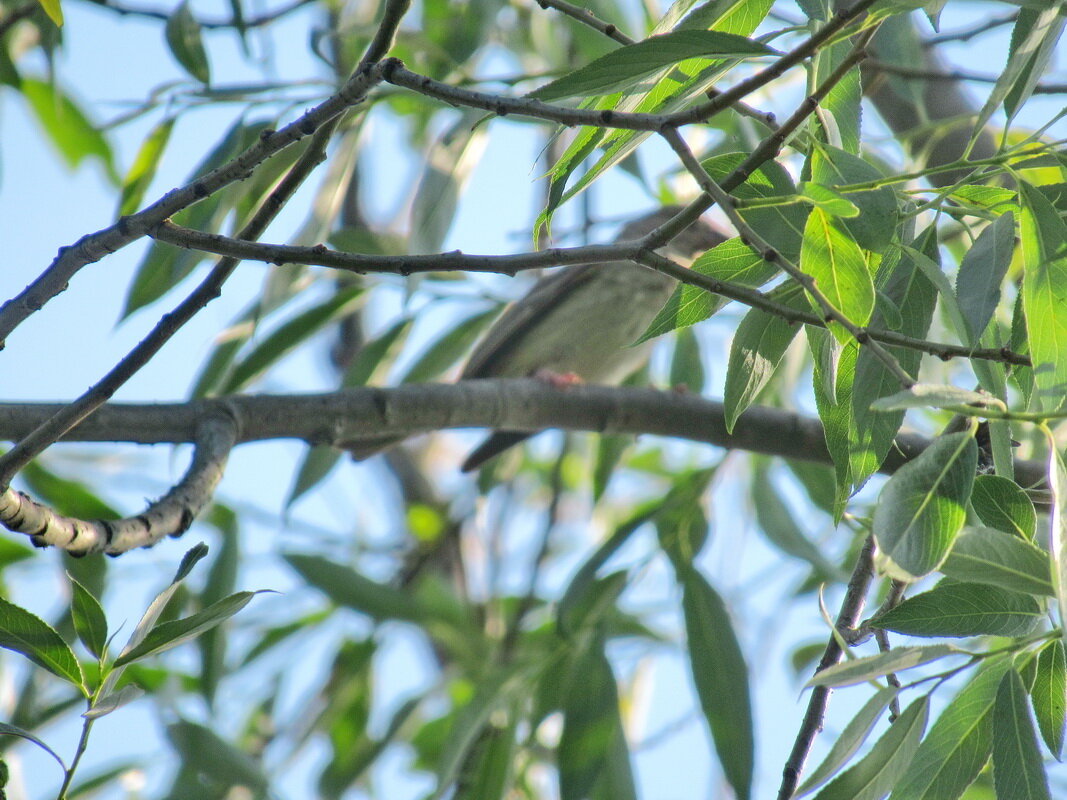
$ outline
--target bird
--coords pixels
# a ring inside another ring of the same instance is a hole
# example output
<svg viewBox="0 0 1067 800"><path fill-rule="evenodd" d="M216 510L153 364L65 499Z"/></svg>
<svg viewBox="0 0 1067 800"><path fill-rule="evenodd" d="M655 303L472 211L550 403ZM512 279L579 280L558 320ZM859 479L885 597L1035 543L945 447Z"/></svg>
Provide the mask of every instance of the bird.
<svg viewBox="0 0 1067 800"><path fill-rule="evenodd" d="M524 296L507 307L475 346L459 379L542 377L555 384L582 383L617 385L641 367L648 358L651 342L632 347L670 297L678 283L673 278L630 261L610 261L564 267L540 278ZM699 218L658 251L688 266L696 256L727 240L705 220ZM502 430L494 432L465 459L460 468L464 472L474 471L487 461L538 432ZM664 206L624 225L615 240L622 242L640 239L682 211L679 206ZM394 438L361 441L352 452L357 461L397 442Z"/></svg>
<svg viewBox="0 0 1067 800"><path fill-rule="evenodd" d="M461 380L498 377L558 376L564 383L572 381L610 385L619 384L647 361L651 342L632 347L673 293L677 283L673 278L627 260L569 266L539 279L526 295L508 307L475 347L461 375ZM695 257L727 239L701 218L677 235L661 252L689 265ZM493 457L535 434L528 431L496 431L472 452L461 465L462 472L471 472ZM629 241L645 236L680 212L682 208L668 205L624 225L616 240Z"/></svg>

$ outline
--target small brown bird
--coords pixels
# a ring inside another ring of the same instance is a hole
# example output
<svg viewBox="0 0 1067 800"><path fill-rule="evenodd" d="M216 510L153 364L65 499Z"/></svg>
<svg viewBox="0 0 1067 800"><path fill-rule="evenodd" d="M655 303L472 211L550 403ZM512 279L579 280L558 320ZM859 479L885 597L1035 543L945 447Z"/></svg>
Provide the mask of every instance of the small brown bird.
<svg viewBox="0 0 1067 800"><path fill-rule="evenodd" d="M647 360L651 343L632 347L673 292L678 282L666 275L628 261L573 265L541 278L528 293L505 310L474 349L460 379L544 376L563 380L612 385L620 383ZM703 220L696 221L660 250L667 256L688 265L698 255L726 240ZM471 472L492 457L537 433L528 431L496 431L467 457L461 470ZM644 236L680 212L680 207L665 207L624 225L616 241L630 241ZM363 458L397 441L393 439L356 447L355 458Z"/></svg>
<svg viewBox="0 0 1067 800"><path fill-rule="evenodd" d="M571 266L540 279L529 292L501 315L473 351L461 378L520 377L549 374L575 376L588 383L616 385L638 369L648 357L651 343L632 347L673 292L677 282L668 276L630 262L609 262ZM663 250L665 255L690 264L693 258L726 239L701 219L673 239ZM534 434L530 432L497 431L470 454L460 469L470 472L498 454ZM617 238L619 242L640 238L666 222L682 209L667 206L625 225Z"/></svg>

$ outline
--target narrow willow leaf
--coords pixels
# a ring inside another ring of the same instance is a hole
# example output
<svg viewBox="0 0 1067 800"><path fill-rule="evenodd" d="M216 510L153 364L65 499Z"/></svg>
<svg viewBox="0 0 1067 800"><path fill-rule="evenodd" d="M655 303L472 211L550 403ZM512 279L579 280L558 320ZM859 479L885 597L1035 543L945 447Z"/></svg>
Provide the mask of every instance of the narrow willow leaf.
<svg viewBox="0 0 1067 800"><path fill-rule="evenodd" d="M724 402L727 431L732 431L738 418L755 400L771 379L799 329L776 315L751 308L738 326L732 341L724 390ZM793 307L799 307L807 304L798 286L789 284L771 293L777 300Z"/></svg>
<svg viewBox="0 0 1067 800"><path fill-rule="evenodd" d="M899 605L872 618L869 623L875 627L919 637L962 637L984 635L1009 636L1024 636L1032 632L1044 617L1043 608L1032 596L1002 589L995 586L971 583L943 583L930 590L906 599Z"/></svg>
<svg viewBox="0 0 1067 800"><path fill-rule="evenodd" d="M1052 559L1052 568L1063 636L1067 642L1067 468L1054 440L1049 432L1049 481L1052 497L1052 508L1050 516L1050 551Z"/></svg>
<svg viewBox="0 0 1067 800"><path fill-rule="evenodd" d="M245 591L233 594L214 603L203 610L185 618L163 623L153 628L138 645L125 651L115 662L115 666L121 666L173 648L220 624L246 606L251 599L260 592Z"/></svg>
<svg viewBox="0 0 1067 800"><path fill-rule="evenodd" d="M64 17L60 0L38 0L41 6L45 11L48 16L57 27L62 27L64 22Z"/></svg>
<svg viewBox="0 0 1067 800"><path fill-rule="evenodd" d="M285 507L289 508L300 497L323 481L330 473L341 457L341 451L329 445L317 445L307 448L304 458L299 467L291 489L285 503Z"/></svg>
<svg viewBox="0 0 1067 800"><path fill-rule="evenodd" d="M842 224L857 244L863 249L878 253L885 252L895 233L899 215L895 196L891 188L885 187L855 191L848 191L848 184L864 184L883 179L884 175L867 161L842 149L821 143L812 158L812 180L817 183L838 190L859 209L860 213L854 217L841 219Z"/></svg>
<svg viewBox="0 0 1067 800"><path fill-rule="evenodd" d="M378 378L402 344L415 321L409 317L403 317L381 334L364 344L346 369L341 382L343 387L350 388L367 385Z"/></svg>
<svg viewBox="0 0 1067 800"><path fill-rule="evenodd" d="M823 425L826 444L833 461L835 473L835 493L832 514L835 521L839 521L848 500L858 482L855 478L855 463L852 447L856 432L853 397L854 382L860 349L858 343L852 341L841 348L830 332L822 328L813 328L809 326L806 333L813 357L813 387L820 420Z"/></svg>
<svg viewBox="0 0 1067 800"><path fill-rule="evenodd" d="M128 215L137 211L155 175L160 160L168 142L176 120L175 116L169 116L154 127L142 144L128 172L123 180L118 212L119 216Z"/></svg>
<svg viewBox="0 0 1067 800"><path fill-rule="evenodd" d="M892 724L871 750L862 760L828 784L817 796L815 800L881 800L891 789L913 757L925 729L929 711L929 696L924 696L913 701Z"/></svg>
<svg viewBox="0 0 1067 800"><path fill-rule="evenodd" d="M268 789L268 780L259 763L238 748L223 739L207 727L185 720L180 720L167 726L166 732L170 741L181 757L183 765L209 778L227 788L235 786L249 787L257 798L265 796Z"/></svg>
<svg viewBox="0 0 1067 800"><path fill-rule="evenodd" d="M678 332L675 338L675 344L670 366L668 379L669 385L676 390L687 391L697 394L702 394L706 380L706 376L702 356L700 342L691 328L684 328Z"/></svg>
<svg viewBox="0 0 1067 800"><path fill-rule="evenodd" d="M748 286L758 286L770 279L778 271L736 236L713 248L697 258L690 267L695 273ZM687 284L679 284L676 290L636 343L639 344L673 330L693 325L708 318L727 304L727 300L700 287Z"/></svg>
<svg viewBox="0 0 1067 800"><path fill-rule="evenodd" d="M604 94L626 88L639 80L686 59L700 57L749 57L778 54L772 48L742 36L717 31L680 30L669 33L652 36L642 41L619 48L564 76L532 92L528 96L534 99L549 101L570 97Z"/></svg>
<svg viewBox="0 0 1067 800"><path fill-rule="evenodd" d="M873 519L872 530L879 547L880 561L893 577L911 582L938 568L948 553L966 517L965 507L969 498L977 464L977 444L969 432L941 436L916 458L899 469L882 489Z"/></svg>
<svg viewBox="0 0 1067 800"><path fill-rule="evenodd" d="M933 645L931 646L895 647L888 651L871 656L847 660L829 667L817 673L807 682L806 686L842 687L866 682L888 674L900 672L962 652L950 645Z"/></svg>
<svg viewBox="0 0 1067 800"><path fill-rule="evenodd" d="M992 750L994 782L998 798L1011 798L1015 800L1051 800L1047 779L1030 718L1025 689L1018 672L1011 670L1005 675L1000 684L993 713L993 743Z"/></svg>
<svg viewBox="0 0 1067 800"><path fill-rule="evenodd" d="M984 229L962 259L956 281L956 292L961 310L969 328L972 343L977 344L988 325L1001 298L1001 286L1011 262L1015 244L1015 220L1013 212L1009 211L997 217L995 221Z"/></svg>
<svg viewBox="0 0 1067 800"><path fill-rule="evenodd" d="M80 583L68 574L72 589L71 612L74 626L80 640L94 657L100 659L103 655L107 644L108 628L106 617L98 600Z"/></svg>
<svg viewBox="0 0 1067 800"><path fill-rule="evenodd" d="M1067 20L1062 3L1056 9L1022 8L1013 30L1008 64L1021 63L1018 72L1004 98L1004 110L1010 123L1032 94L1055 52Z"/></svg>
<svg viewBox="0 0 1067 800"><path fill-rule="evenodd" d="M55 629L34 614L0 597L0 647L20 653L41 667L75 686L82 692L86 691L81 666L72 650Z"/></svg>
<svg viewBox="0 0 1067 800"><path fill-rule="evenodd" d="M60 756L51 748L35 735L17 726L6 723L0 722L0 735L14 736L22 738L34 743L56 760L56 761L65 772L67 769L66 765Z"/></svg>
<svg viewBox="0 0 1067 800"><path fill-rule="evenodd" d="M988 761L992 746L993 708L1001 680L1011 666L1011 658L1001 657L988 661L946 707L921 743L911 763L894 789L890 800L957 800L976 778Z"/></svg>
<svg viewBox="0 0 1067 800"><path fill-rule="evenodd" d="M1051 754L1059 761L1064 743L1065 720L1067 716L1067 659L1062 639L1047 643L1038 654L1036 665L1036 676L1030 691L1031 701L1041 734Z"/></svg>
<svg viewBox="0 0 1067 800"><path fill-rule="evenodd" d="M710 727L717 753L725 775L739 800L750 798L754 758L754 739L747 667L723 601L702 575L692 567L681 574L683 590L683 606L692 674L704 715Z"/></svg>
<svg viewBox="0 0 1067 800"><path fill-rule="evenodd" d="M602 643L596 643L572 661L563 701L563 728L558 751L558 763L561 800L584 800L593 796L598 784L605 779L609 761L620 745L625 746L625 740L619 712L619 699L615 676L602 648Z"/></svg>
<svg viewBox="0 0 1067 800"><path fill-rule="evenodd" d="M423 615L418 605L411 595L384 584L373 581L348 567L318 556L291 553L284 555L285 559L308 583L322 591L336 604L357 610L379 621L396 619L414 621L422 619Z"/></svg>
<svg viewBox="0 0 1067 800"><path fill-rule="evenodd" d="M685 472L677 478L668 493L662 506L658 508L653 518L657 531L659 545L670 559L674 569L680 573L689 569L707 541L709 526L703 497L717 467Z"/></svg>
<svg viewBox="0 0 1067 800"><path fill-rule="evenodd" d="M881 411L890 411L913 408L941 408L970 405L982 407L992 406L997 407L1003 406L1002 402L983 393L964 389L950 385L915 383L907 390L879 399L872 404L873 409Z"/></svg>
<svg viewBox="0 0 1067 800"><path fill-rule="evenodd" d="M1021 230L1024 273L1022 292L1031 355L1042 408L1053 411L1062 408L1067 399L1067 264L1067 227L1054 208L1039 190L1024 181L1021 185L1021 194L1024 204L1021 216Z"/></svg>
<svg viewBox="0 0 1067 800"><path fill-rule="evenodd" d="M407 383L425 382L438 378L464 356L482 332L500 314L500 308L494 307L487 311L477 313L463 320L430 345L416 360L402 378L400 382Z"/></svg>
<svg viewBox="0 0 1067 800"><path fill-rule="evenodd" d="M952 550L940 569L944 574L957 580L989 584L1013 591L1037 595L1054 596L1048 554L1022 538L990 528L968 527L957 538Z"/></svg>
<svg viewBox="0 0 1067 800"><path fill-rule="evenodd" d="M167 43L173 56L188 74L205 85L210 83L210 67L201 34L201 26L190 10L188 1L184 0L168 17L165 28L165 35Z"/></svg>
<svg viewBox="0 0 1067 800"><path fill-rule="evenodd" d="M1026 492L1013 481L997 475L978 475L975 480L971 496L971 503L975 512L986 526L1002 531L1014 534L1032 542L1036 533L1036 511L1032 502Z"/></svg>
<svg viewBox="0 0 1067 800"><path fill-rule="evenodd" d="M872 696L849 722L835 741L824 760L795 792L793 797L799 797L809 793L823 784L828 780L852 758L866 740L885 711L900 691L897 687L883 687Z"/></svg>
<svg viewBox="0 0 1067 800"><path fill-rule="evenodd" d="M82 714L83 718L91 720L101 718L138 699L145 695L145 691L135 684L131 683L112 693L99 697L93 704L91 708Z"/></svg>
<svg viewBox="0 0 1067 800"><path fill-rule="evenodd" d="M301 312L291 319L283 323L255 346L245 357L235 364L220 393L234 393L244 388L295 348L332 321L350 312L362 301L363 287L355 286L341 290L327 300Z"/></svg>
<svg viewBox="0 0 1067 800"><path fill-rule="evenodd" d="M514 774L518 745L516 738L517 726L521 718L521 710L513 706L507 712L505 726L488 726L479 741L474 756L465 767L454 800L482 800L486 798L503 798L508 796Z"/></svg>
<svg viewBox="0 0 1067 800"><path fill-rule="evenodd" d="M18 87L29 104L46 135L69 167L78 167L85 159L99 158L111 182L118 183L111 146L102 132L93 124L82 110L56 83L21 77Z"/></svg>
<svg viewBox="0 0 1067 800"><path fill-rule="evenodd" d="M820 208L814 208L808 217L805 227L801 255L804 271L815 279L816 287L831 305L856 326L867 325L874 310L875 294L873 280L862 252L854 240L836 225L833 218ZM852 335L835 323L830 323L830 329L841 342L847 341ZM827 314L813 298L812 306L819 315Z"/></svg>
<svg viewBox="0 0 1067 800"><path fill-rule="evenodd" d="M853 217L859 214L859 208L842 194L828 187L813 182L804 182L798 185L798 190L804 199L832 216L841 217Z"/></svg>

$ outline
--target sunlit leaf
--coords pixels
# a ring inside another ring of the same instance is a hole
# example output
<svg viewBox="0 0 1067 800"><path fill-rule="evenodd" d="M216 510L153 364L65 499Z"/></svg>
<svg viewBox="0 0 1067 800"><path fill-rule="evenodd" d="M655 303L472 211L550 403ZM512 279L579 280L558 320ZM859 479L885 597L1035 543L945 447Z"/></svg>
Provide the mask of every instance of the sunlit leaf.
<svg viewBox="0 0 1067 800"><path fill-rule="evenodd" d="M818 672L805 685L812 686L842 687L866 682L891 673L896 673L959 653L958 649L950 645L934 645L922 647L897 647L876 655L846 660Z"/></svg>
<svg viewBox="0 0 1067 800"><path fill-rule="evenodd" d="M41 667L85 692L83 676L81 666L72 650L54 628L32 613L0 597L0 647L20 653Z"/></svg>
<svg viewBox="0 0 1067 800"><path fill-rule="evenodd" d="M808 217L805 228L801 256L804 271L815 279L816 288L829 303L855 326L866 326L874 310L875 292L873 281L865 258L856 242L836 225L833 218L820 208L814 208ZM843 342L852 336L836 323L830 323L830 330ZM816 312L825 317L826 313L813 296L812 304Z"/></svg>
<svg viewBox="0 0 1067 800"><path fill-rule="evenodd" d="M859 247L875 252L883 252L892 240L897 226L898 210L895 196L890 188L884 187L851 191L844 188L851 184L865 184L878 181L885 176L867 161L843 150L829 145L820 145L812 159L812 180L819 184L836 189L858 208L860 213L856 217L842 218L841 223Z"/></svg>
<svg viewBox="0 0 1067 800"><path fill-rule="evenodd" d="M108 625L103 609L97 599L80 583L70 576L72 592L71 611L74 626L80 640L94 657L101 658L106 647L108 635Z"/></svg>
<svg viewBox="0 0 1067 800"><path fill-rule="evenodd" d="M875 627L919 637L962 637L984 635L1009 636L1023 636L1034 630L1044 616L1043 607L1031 596L989 585L972 583L943 583L930 590L905 599L901 604L872 618L869 623Z"/></svg>
<svg viewBox="0 0 1067 800"><path fill-rule="evenodd" d="M994 475L978 475L975 480L971 496L971 503L976 513L985 525L1001 531L1015 534L1027 540L1034 540L1036 525L1036 512L1033 504L1026 492L1013 481L1003 477Z"/></svg>
<svg viewBox="0 0 1067 800"><path fill-rule="evenodd" d="M1026 540L991 528L967 527L958 536L948 557L940 568L944 574L957 580L989 584L1013 591L1031 594L1054 596L1047 553Z"/></svg>
<svg viewBox="0 0 1067 800"><path fill-rule="evenodd" d="M86 158L96 158L100 160L109 179L114 183L119 183L114 167L111 147L103 133L94 125L73 99L66 95L58 85L23 77L19 85L20 90L30 105L41 127L69 167L78 167Z"/></svg>
<svg viewBox="0 0 1067 800"><path fill-rule="evenodd" d="M128 172L123 180L119 203L118 216L131 214L138 210L155 175L160 160L168 142L176 120L175 116L169 116L153 128L143 142Z"/></svg>

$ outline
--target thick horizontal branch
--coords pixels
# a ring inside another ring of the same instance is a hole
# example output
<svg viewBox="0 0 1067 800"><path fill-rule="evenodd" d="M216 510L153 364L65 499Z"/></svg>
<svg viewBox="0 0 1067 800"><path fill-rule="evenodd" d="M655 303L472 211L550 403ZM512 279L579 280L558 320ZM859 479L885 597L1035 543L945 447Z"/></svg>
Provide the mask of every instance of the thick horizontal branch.
<svg viewBox="0 0 1067 800"><path fill-rule="evenodd" d="M467 380L456 384L416 384L392 388L358 388L325 394L236 396L171 404L106 404L66 436L63 441L101 442L176 443L194 441L199 421L226 410L240 421L239 443L279 439L296 439L316 444L344 447L350 442L374 436L409 435L442 429L501 428L516 430L559 429L607 433L652 434L792 459L830 463L820 421L780 409L755 406L743 413L732 432L727 432L723 404L694 395L631 387L575 386L561 391L534 379ZM0 440L18 439L62 406L58 404L0 403ZM902 432L880 471L890 474L929 445L928 437ZM1022 486L1036 486L1044 483L1044 462L1018 461L1015 476Z"/></svg>
<svg viewBox="0 0 1067 800"><path fill-rule="evenodd" d="M681 282L781 317L792 323L825 327L825 321L816 314L796 309L776 301L764 293L746 286L716 279L679 265L644 246L648 240L658 235L658 229L639 241L551 249L508 255L480 255L455 251L426 255L374 256L333 250L322 245L296 246L257 242L197 231L164 220L150 233L154 238L178 246L238 259L278 264L294 263L332 268L362 274L374 273L406 275L431 272L460 271L514 275L521 271L596 262L633 261L671 276ZM918 350L945 359L964 357L1030 366L1030 357L1002 348L976 348L912 338L893 331L864 329L865 336L884 344Z"/></svg>

